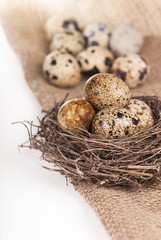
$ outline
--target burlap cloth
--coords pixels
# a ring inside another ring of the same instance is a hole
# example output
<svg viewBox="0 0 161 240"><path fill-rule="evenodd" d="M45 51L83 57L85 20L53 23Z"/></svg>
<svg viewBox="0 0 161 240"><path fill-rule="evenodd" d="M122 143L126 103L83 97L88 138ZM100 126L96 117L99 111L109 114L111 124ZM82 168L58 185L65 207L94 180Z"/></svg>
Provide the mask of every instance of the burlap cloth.
<svg viewBox="0 0 161 240"><path fill-rule="evenodd" d="M144 46L141 54L148 60L151 66L151 75L147 83L132 92L135 94L159 94L161 87L161 26L161 0L96 0L75 0L55 1L49 6L43 6L35 1L31 2L23 0L17 1L9 1L6 9L1 10L1 19L6 33L10 43L18 55L22 63L26 79L33 92L44 109L48 109L54 105L54 98L58 101L63 98L67 92L70 92L70 97L82 95L83 80L76 88L70 89L61 89L53 87L44 81L41 68L43 60L48 50L48 44L45 38L43 27L45 20L52 14L59 14L64 18L74 16L83 26L88 23L97 22L104 22L112 28L122 23L132 23L141 30L146 37ZM76 188L89 204L95 211L108 232L109 232L113 239L122 240L130 239L143 240L161 240L161 190L153 189L142 189L133 191L129 191L122 189L117 189L98 187L92 184L81 183Z"/></svg>

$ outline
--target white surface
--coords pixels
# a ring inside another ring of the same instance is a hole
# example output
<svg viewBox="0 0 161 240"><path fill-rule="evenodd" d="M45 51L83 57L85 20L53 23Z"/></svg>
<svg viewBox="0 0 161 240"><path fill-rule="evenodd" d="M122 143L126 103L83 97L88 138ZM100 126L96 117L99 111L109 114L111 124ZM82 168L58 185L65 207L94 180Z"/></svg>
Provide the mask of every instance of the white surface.
<svg viewBox="0 0 161 240"><path fill-rule="evenodd" d="M48 171L41 167L44 163L40 163L40 153L35 151L23 148L18 152L18 145L27 140L27 130L20 124L11 125L14 121L33 120L36 122L36 117L41 115L41 107L26 83L20 63L17 57L10 47L7 41L1 26L0 27L0 76L1 80L0 103L1 114L0 127L0 183L0 240L55 240L91 240L106 240L110 239L99 220L91 208L87 204L83 198L74 189L70 183L67 187L65 178L59 174Z"/></svg>

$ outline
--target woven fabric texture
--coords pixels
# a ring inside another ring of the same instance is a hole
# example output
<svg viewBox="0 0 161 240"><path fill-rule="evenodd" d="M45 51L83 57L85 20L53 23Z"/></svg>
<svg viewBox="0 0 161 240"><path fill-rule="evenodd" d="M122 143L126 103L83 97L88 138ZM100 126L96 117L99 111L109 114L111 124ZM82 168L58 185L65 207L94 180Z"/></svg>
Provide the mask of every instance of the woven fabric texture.
<svg viewBox="0 0 161 240"><path fill-rule="evenodd" d="M18 55L21 61L26 79L33 92L41 104L43 109L49 110L53 106L55 99L58 101L63 99L67 92L69 92L69 97L83 96L84 78L77 87L69 89L62 89L51 86L44 79L42 72L42 64L45 56L48 52L48 48L49 44L45 37L44 24L48 17L59 14L62 18L73 17L81 23L82 27L89 23L98 22L104 22L112 29L120 24L129 23L135 25L145 35L145 43L142 50L141 55L147 59L151 67L151 73L147 82L142 86L132 91L133 96L146 94L153 95L160 95L161 85L161 69L160 65L161 53L160 49L161 43L161 29L160 25L161 17L161 0L132 0L87 0L53 1L52 5L44 6L36 1L15 0L15 1L9 1L6 7L0 13L1 20L7 36L11 45ZM132 191L128 191L124 189L117 189L98 187L93 184L81 183L75 187L95 211L103 224L114 240L161 240L161 190L157 189L143 189Z"/></svg>

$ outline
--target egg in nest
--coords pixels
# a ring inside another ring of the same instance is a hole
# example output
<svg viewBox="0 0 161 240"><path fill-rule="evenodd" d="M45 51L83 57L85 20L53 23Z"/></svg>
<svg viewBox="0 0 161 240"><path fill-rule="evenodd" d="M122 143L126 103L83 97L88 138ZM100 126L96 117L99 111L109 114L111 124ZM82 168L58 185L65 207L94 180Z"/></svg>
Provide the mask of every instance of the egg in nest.
<svg viewBox="0 0 161 240"><path fill-rule="evenodd" d="M126 85L120 78L112 74L104 73L96 74L89 78L85 84L84 89L85 99L92 104L92 105L95 109L99 110L103 109L107 107L112 107L121 108L123 107L129 102L131 95L129 88Z"/></svg>
<svg viewBox="0 0 161 240"><path fill-rule="evenodd" d="M73 128L72 131L75 128L80 128L89 130L90 129L92 120L95 114L95 110L93 108L90 103L89 104L86 100L79 98L74 98L70 100L69 100L62 105L58 112L57 119L60 125L65 128L69 128L67 127Z"/></svg>
<svg viewBox="0 0 161 240"><path fill-rule="evenodd" d="M93 120L92 125L92 132L98 135L107 137L108 138L122 138L133 135L141 130L145 130L145 129L154 125L154 120L152 115L151 110L147 104L137 99L131 99L129 104L123 108L118 109L114 108L107 108L103 109L96 114Z"/></svg>

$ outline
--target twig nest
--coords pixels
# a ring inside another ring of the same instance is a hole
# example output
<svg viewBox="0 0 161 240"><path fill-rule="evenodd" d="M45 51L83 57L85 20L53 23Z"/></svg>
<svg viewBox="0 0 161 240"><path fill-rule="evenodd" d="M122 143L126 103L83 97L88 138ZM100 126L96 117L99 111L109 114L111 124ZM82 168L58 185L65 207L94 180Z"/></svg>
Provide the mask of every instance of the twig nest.
<svg viewBox="0 0 161 240"><path fill-rule="evenodd" d="M72 87L78 84L80 80L80 68L77 62L77 61L71 54L57 51L53 51L53 52L47 55L44 61L43 65L43 69L44 75L49 82L56 86L63 87Z"/></svg>
<svg viewBox="0 0 161 240"><path fill-rule="evenodd" d="M129 88L134 88L138 85L143 83L147 80L150 68L145 59L136 54L130 54L120 57L118 57L114 62L112 68L112 73L116 74L119 77L126 83Z"/></svg>
<svg viewBox="0 0 161 240"><path fill-rule="evenodd" d="M143 131L144 129L154 125L154 120L152 116L151 110L147 104L139 100L135 99L131 99L129 104L124 108L121 109L111 108L112 109L106 108L98 112L95 116L93 120L92 127L92 132L98 135L104 136L108 138L122 138L130 136L136 133L141 130Z"/></svg>
<svg viewBox="0 0 161 240"><path fill-rule="evenodd" d="M46 22L45 26L45 30L46 36L49 41L51 41L54 35L54 34L67 31L78 31L80 32L81 30L78 23L75 19L64 19L63 21L63 18L58 16L56 16L49 18Z"/></svg>
<svg viewBox="0 0 161 240"><path fill-rule="evenodd" d="M72 32L58 33L54 35L53 39L50 46L50 51L58 50L61 51L67 52L71 54L76 55L83 50L85 45L85 41L83 36L80 32L76 31L74 31Z"/></svg>
<svg viewBox="0 0 161 240"><path fill-rule="evenodd" d="M120 124L124 123L129 132L128 126L132 126L135 131L138 125L135 125L138 119L140 121L140 115L133 120L129 117L133 115L126 115L132 110L124 108L121 112L119 109L112 110L115 114L115 126L111 118L109 120L110 112L110 108L106 110L108 114L100 114L105 110L101 110L99 114L100 120L105 122L108 132L108 137L104 137L82 131L71 131L71 129L63 128L57 120L57 115L61 110L62 103L57 103L51 111L46 114L40 123L40 126L36 126L37 130L37 135L30 135L30 147L41 151L43 159L53 164L60 173L75 180L74 182L77 183L83 180L87 182L91 182L98 185L111 186L117 185L136 187L154 182L156 183L160 179L161 153L160 149L161 139L161 121L160 117L161 107L161 101L155 96L144 96L136 98L145 102L150 108L155 121L155 125L129 137L128 132L125 132L125 128L118 127L118 134L122 133L124 137L120 139L112 139L110 128L107 123L111 123L111 127L113 134L117 134L116 127L116 122ZM77 105L73 104L76 106L69 112L69 118L70 123L75 122L75 118L70 116L76 112ZM143 106L132 102L134 115L138 112L137 107ZM101 117L109 115L107 121L105 121ZM66 110L64 116L67 119L68 113ZM77 122L80 118L80 116L76 122L76 126L78 126ZM131 122L127 123L128 118ZM103 131L101 127L99 131ZM135 124L132 125L132 120Z"/></svg>
<svg viewBox="0 0 161 240"><path fill-rule="evenodd" d="M57 119L60 125L65 128L69 128L67 127L73 128L75 127L89 130L90 129L92 120L94 116L95 112L94 108L92 107L90 103L89 104L86 100L79 98L74 98L64 103L61 107L58 112ZM74 130L76 129L71 129Z"/></svg>
<svg viewBox="0 0 161 240"><path fill-rule="evenodd" d="M143 37L140 31L133 26L131 25L121 25L114 29L114 30L112 33L110 40L110 48L115 55L117 56L121 56L125 54L134 53L138 53L140 50L143 44Z"/></svg>
<svg viewBox="0 0 161 240"><path fill-rule="evenodd" d="M90 75L98 73L108 72L110 69L110 68L112 65L114 58L113 54L107 49L103 47L99 46L91 46L89 47L80 53L78 54L77 59L80 66L81 70L84 74Z"/></svg>
<svg viewBox="0 0 161 240"><path fill-rule="evenodd" d="M129 89L123 81L118 77L108 73L101 73L93 76L89 78L87 82L85 84L84 89L85 99L92 104L92 105L95 109L99 110L103 109L107 107L112 107L121 108L125 106L129 101L131 96L130 90Z"/></svg>
<svg viewBox="0 0 161 240"><path fill-rule="evenodd" d="M101 23L92 23L94 24L87 25L84 30L84 34L87 46L97 45L105 47L107 47L109 42L109 38L110 32L108 28L105 24Z"/></svg>

